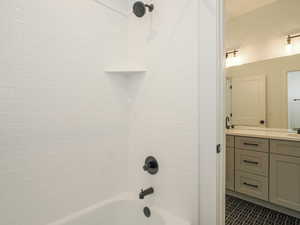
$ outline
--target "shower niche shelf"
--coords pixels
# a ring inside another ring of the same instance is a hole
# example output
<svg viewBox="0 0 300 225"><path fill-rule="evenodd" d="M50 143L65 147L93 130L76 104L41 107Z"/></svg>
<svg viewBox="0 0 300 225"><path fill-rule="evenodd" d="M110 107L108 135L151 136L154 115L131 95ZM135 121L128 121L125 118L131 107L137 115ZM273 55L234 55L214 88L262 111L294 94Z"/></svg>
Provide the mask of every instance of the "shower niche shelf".
<svg viewBox="0 0 300 225"><path fill-rule="evenodd" d="M147 71L147 69L143 67L111 67L106 69L105 68L104 72L109 73L122 73L126 74L133 73L146 73Z"/></svg>

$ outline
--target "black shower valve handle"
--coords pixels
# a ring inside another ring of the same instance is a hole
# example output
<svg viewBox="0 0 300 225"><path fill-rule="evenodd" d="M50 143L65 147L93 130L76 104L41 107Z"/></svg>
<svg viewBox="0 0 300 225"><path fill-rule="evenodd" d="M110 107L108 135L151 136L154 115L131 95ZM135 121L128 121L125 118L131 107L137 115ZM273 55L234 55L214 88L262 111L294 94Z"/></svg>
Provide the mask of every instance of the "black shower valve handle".
<svg viewBox="0 0 300 225"><path fill-rule="evenodd" d="M150 169L152 169L156 167L152 164L154 163L149 162L147 163L145 163L145 165L143 167L144 170L147 171Z"/></svg>
<svg viewBox="0 0 300 225"><path fill-rule="evenodd" d="M145 163L143 167L143 170L148 172L149 174L153 175L157 173L159 169L159 166L157 160L152 156L150 156L146 158Z"/></svg>

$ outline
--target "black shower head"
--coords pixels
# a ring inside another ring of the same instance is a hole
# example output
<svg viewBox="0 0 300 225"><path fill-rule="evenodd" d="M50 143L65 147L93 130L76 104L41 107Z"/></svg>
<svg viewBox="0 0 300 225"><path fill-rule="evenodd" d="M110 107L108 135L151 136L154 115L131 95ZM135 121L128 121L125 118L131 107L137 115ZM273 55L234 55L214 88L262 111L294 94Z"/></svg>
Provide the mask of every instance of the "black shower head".
<svg viewBox="0 0 300 225"><path fill-rule="evenodd" d="M152 4L148 5L143 3L144 2L138 1L134 3L133 8L133 13L138 17L142 17L146 14L146 10L148 7L149 12L152 12L154 9L154 5Z"/></svg>

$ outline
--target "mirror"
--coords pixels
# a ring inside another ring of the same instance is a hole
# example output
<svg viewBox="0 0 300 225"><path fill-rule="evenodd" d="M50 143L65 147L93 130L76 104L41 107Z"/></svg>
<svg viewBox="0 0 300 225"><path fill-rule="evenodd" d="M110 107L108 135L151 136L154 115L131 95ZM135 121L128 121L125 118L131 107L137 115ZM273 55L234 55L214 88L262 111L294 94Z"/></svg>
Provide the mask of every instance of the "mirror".
<svg viewBox="0 0 300 225"><path fill-rule="evenodd" d="M226 113L231 125L236 126L243 126L288 129L294 131L300 128L300 54L279 59L275 59L229 68L227 68L226 75ZM290 68L299 68L299 70L289 71L285 68L288 61L293 62Z"/></svg>
<svg viewBox="0 0 300 225"><path fill-rule="evenodd" d="M226 112L231 125L236 126L242 126L266 128L271 128L288 129L294 131L300 128L300 54L295 55L260 61L238 66L230 67L226 69Z"/></svg>
<svg viewBox="0 0 300 225"><path fill-rule="evenodd" d="M300 129L300 71L296 71L292 72L288 72L288 123L289 129L293 130L297 130Z"/></svg>
<svg viewBox="0 0 300 225"><path fill-rule="evenodd" d="M254 62L226 68L226 107L227 117L231 125L238 126L245 126L267 128L272 128L287 129L294 131L300 128L300 54L296 54L289 56L281 57Z"/></svg>

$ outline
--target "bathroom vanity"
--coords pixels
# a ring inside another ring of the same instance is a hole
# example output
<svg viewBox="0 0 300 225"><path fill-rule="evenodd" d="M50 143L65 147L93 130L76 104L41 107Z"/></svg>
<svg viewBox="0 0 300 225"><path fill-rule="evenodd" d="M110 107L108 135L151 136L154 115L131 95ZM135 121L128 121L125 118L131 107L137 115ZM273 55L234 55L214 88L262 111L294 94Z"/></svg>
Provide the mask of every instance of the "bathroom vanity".
<svg viewBox="0 0 300 225"><path fill-rule="evenodd" d="M259 200L261 204L265 203L267 207L271 205L277 206L300 212L300 135L277 131L263 130L232 129L226 131L226 189L232 194L241 194L241 196L248 197Z"/></svg>

